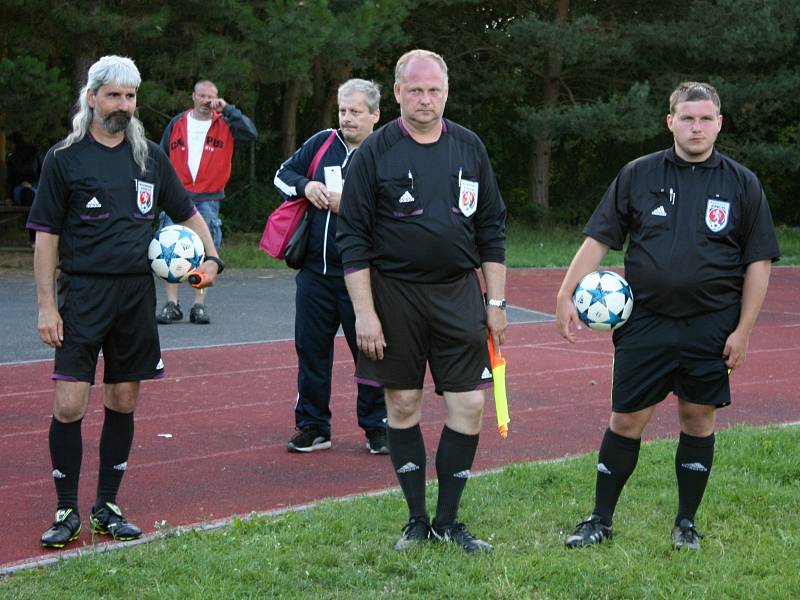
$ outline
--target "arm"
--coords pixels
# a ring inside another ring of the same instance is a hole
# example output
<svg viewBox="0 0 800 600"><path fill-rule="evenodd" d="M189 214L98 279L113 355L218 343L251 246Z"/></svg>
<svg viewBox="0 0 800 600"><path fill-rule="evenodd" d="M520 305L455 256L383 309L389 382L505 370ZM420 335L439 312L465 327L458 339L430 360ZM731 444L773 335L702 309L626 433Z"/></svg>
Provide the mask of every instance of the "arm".
<svg viewBox="0 0 800 600"><path fill-rule="evenodd" d="M324 183L307 178L307 172L317 152L330 134L330 130L323 130L310 138L288 159L281 165L274 177L273 183L284 198L290 200L305 196L315 207L323 210L329 207L330 195Z"/></svg>
<svg viewBox="0 0 800 600"><path fill-rule="evenodd" d="M58 248L60 236L53 234L37 231L34 257L34 274L37 292L38 320L37 329L41 340L52 348L60 347L63 340L63 321L58 311L56 303L54 280L58 261Z"/></svg>
<svg viewBox="0 0 800 600"><path fill-rule="evenodd" d="M384 338L380 321L374 306L371 288L370 270L366 268L345 274L345 282L353 305L356 318L355 325L358 349L371 359L381 360L383 356L383 350L387 345Z"/></svg>
<svg viewBox="0 0 800 600"><path fill-rule="evenodd" d="M574 332L569 329L572 322L578 330L582 328L572 299L572 295L577 285L585 275L597 269L600 263L609 250L609 246L590 237L586 237L583 243L577 252L570 265L557 294L556 317L556 325L560 335L573 344L577 338Z"/></svg>
<svg viewBox="0 0 800 600"><path fill-rule="evenodd" d="M741 367L745 360L751 332L754 326L766 295L771 269L771 260L763 260L749 264L746 269L743 287L740 317L736 329L728 336L723 353L727 367L734 369Z"/></svg>
<svg viewBox="0 0 800 600"><path fill-rule="evenodd" d="M195 211L188 219L178 224L186 226L195 231L202 240L206 257L211 256L218 258L218 253L209 230L205 221L200 213ZM201 288L213 286L218 272L218 265L212 261L204 261L196 270L203 273L204 277L201 283L196 287Z"/></svg>
<svg viewBox="0 0 800 600"><path fill-rule="evenodd" d="M168 157L170 153L169 146L171 134L176 120L180 115L172 118L163 132L162 137L159 144L161 148Z"/></svg>
<svg viewBox="0 0 800 600"><path fill-rule="evenodd" d="M228 104L222 99L216 99L218 104L214 109L220 111L224 120L228 124L235 141L240 142L249 142L254 141L257 137L257 130L253 122L238 109L234 105Z"/></svg>
<svg viewBox="0 0 800 600"><path fill-rule="evenodd" d="M500 299L505 298L505 290L506 268L504 264L492 262L482 262L481 269L486 285L487 298ZM487 324L495 348L499 348L500 345L505 343L505 334L507 326L507 314L505 310L501 308L492 306L487 306Z"/></svg>

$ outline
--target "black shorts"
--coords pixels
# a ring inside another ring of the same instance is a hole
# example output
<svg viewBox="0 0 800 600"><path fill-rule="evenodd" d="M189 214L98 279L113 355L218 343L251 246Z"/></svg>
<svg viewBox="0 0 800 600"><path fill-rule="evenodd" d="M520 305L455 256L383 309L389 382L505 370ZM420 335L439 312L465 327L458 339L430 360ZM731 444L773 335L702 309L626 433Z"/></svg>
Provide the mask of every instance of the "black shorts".
<svg viewBox="0 0 800 600"><path fill-rule="evenodd" d="M357 371L359 383L379 384L391 389L423 389L426 363L430 368L437 393L450 392L464 392L490 386L492 382L487 343L486 311L477 275L472 270L456 282L437 284L411 283L383 276L374 268L371 272L371 283L374 302L387 345L383 360L372 360L359 352Z"/></svg>
<svg viewBox="0 0 800 600"><path fill-rule="evenodd" d="M164 372L155 317L156 303L155 287L152 275L118 276L69 275L62 273L58 280L58 297L59 311L64 323L64 339L61 347L56 349L53 379L93 383L99 352L102 348L104 359L104 382L109 384L145 380L162 376Z"/></svg>
<svg viewBox="0 0 800 600"><path fill-rule="evenodd" d="M723 407L731 403L728 371L723 356L725 342L738 323L740 308L737 304L721 310L687 318L676 319L662 316L635 305L630 320L613 334L615 350L612 385L612 408L614 412L626 413L638 411L660 402L671 392L691 403Z"/></svg>

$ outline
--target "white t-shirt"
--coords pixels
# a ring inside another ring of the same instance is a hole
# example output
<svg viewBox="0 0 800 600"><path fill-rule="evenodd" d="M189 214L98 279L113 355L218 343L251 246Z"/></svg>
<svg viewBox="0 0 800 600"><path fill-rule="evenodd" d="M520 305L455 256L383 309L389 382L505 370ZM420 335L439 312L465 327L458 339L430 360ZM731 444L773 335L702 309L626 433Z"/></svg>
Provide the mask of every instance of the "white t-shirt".
<svg viewBox="0 0 800 600"><path fill-rule="evenodd" d="M193 118L190 111L187 118L188 156L188 166L193 179L196 180L206 137L212 123L212 119L204 120L200 120Z"/></svg>

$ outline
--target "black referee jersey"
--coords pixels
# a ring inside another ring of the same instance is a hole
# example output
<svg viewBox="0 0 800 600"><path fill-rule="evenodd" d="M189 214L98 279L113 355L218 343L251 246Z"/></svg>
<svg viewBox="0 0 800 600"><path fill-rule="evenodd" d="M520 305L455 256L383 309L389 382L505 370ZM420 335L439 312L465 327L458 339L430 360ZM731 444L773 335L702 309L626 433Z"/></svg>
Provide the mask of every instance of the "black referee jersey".
<svg viewBox="0 0 800 600"><path fill-rule="evenodd" d="M409 135L399 118L382 127L364 141L355 155L345 182L337 233L337 243L345 272L373 266L387 277L423 283L446 283L457 279L484 262L505 263L504 243L506 210L485 147L476 134L449 120L443 120L442 136L435 143L421 145Z"/></svg>
<svg viewBox="0 0 800 600"><path fill-rule="evenodd" d="M690 163L683 160L671 148L639 158L626 165L611 184L584 229L586 235L617 250L622 248L626 238L630 237L625 259L625 275L632 288L637 303L658 314L680 318L722 309L740 301L745 269L751 263L762 260L778 260L779 250L770 210L760 182L750 170L715 150L708 159L700 163Z"/></svg>
<svg viewBox="0 0 800 600"><path fill-rule="evenodd" d="M150 273L147 257L147 249L151 239L154 216L163 208L175 222L184 221L194 213L194 206L166 156L158 145L149 141L148 170L143 174L133 159L132 150L127 139L113 149L97 142L88 134L82 140L60 150L61 142L49 150L44 161L37 193L29 215L28 228L60 235L60 269L66 273L116 275Z"/></svg>

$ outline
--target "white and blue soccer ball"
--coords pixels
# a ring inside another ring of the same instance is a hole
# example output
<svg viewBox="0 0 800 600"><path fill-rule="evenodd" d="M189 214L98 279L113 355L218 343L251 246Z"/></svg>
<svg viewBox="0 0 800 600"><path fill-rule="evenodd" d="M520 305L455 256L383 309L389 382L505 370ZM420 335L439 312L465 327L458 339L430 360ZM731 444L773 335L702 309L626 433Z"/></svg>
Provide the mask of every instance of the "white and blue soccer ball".
<svg viewBox="0 0 800 600"><path fill-rule="evenodd" d="M585 275L577 286L573 295L573 300L577 310L579 318L591 329L602 331L608 331L616 329L622 326L630 316L633 306L633 295L630 287L626 280L616 273L609 271L596 271Z"/></svg>
<svg viewBox="0 0 800 600"><path fill-rule="evenodd" d="M194 231L187 227L180 225L169 225L159 230L150 244L148 250L148 258L151 269L155 275L171 283L182 283L187 279L189 274L199 266L204 260L204 247L201 239Z"/></svg>

